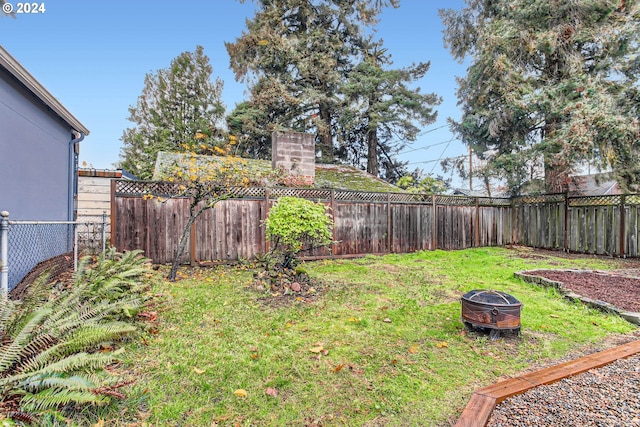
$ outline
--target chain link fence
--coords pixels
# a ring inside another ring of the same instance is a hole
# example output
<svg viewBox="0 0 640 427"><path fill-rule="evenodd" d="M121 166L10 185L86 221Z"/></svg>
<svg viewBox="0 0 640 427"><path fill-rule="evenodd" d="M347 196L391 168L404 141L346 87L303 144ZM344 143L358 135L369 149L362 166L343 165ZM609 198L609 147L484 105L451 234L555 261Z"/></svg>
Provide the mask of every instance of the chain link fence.
<svg viewBox="0 0 640 427"><path fill-rule="evenodd" d="M67 221L8 221L8 215L2 215L0 229L0 293L5 294L15 287L36 265L51 258L64 254L73 253L74 261L74 266L77 266L78 258L86 254L100 254L105 248L108 235L108 225L105 214L95 222L85 221L81 222Z"/></svg>

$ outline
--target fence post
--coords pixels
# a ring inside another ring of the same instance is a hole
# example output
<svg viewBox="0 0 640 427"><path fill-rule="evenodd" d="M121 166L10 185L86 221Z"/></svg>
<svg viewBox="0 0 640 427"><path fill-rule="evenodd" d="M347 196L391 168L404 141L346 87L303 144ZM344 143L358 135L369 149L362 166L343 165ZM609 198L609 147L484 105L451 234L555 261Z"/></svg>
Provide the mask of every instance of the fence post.
<svg viewBox="0 0 640 427"><path fill-rule="evenodd" d="M270 195L270 190L269 188L265 188L265 206L263 222L264 220L265 222L269 215ZM263 231L264 240L265 244L265 254L269 253L271 248L270 247L270 242L266 234L266 227L260 227Z"/></svg>
<svg viewBox="0 0 640 427"><path fill-rule="evenodd" d="M479 197L475 197L475 220L474 229L475 227L474 234L474 247L480 247L479 236L480 236L479 229L480 225L479 210Z"/></svg>
<svg viewBox="0 0 640 427"><path fill-rule="evenodd" d="M626 238L625 203L625 195L622 193L620 201L620 234L619 238L620 246L620 257L626 258L625 251L626 242Z"/></svg>
<svg viewBox="0 0 640 427"><path fill-rule="evenodd" d="M569 194L567 190L564 196L565 201L564 206L565 204L564 215L564 251L568 253L570 251L569 242L569 231L570 227L569 220L570 216L569 215Z"/></svg>
<svg viewBox="0 0 640 427"><path fill-rule="evenodd" d="M431 199L432 197L432 250L436 251L437 247L437 213L436 198L435 194L432 194Z"/></svg>
<svg viewBox="0 0 640 427"><path fill-rule="evenodd" d="M336 238L335 215L335 209L336 205L335 200L335 190L331 190L330 196L330 200L331 214L333 223L332 230L332 242L330 248L331 255L334 256L336 251Z"/></svg>
<svg viewBox="0 0 640 427"><path fill-rule="evenodd" d="M72 224L74 235L74 272L76 272L78 267L78 225L80 225L76 222L73 222Z"/></svg>
<svg viewBox="0 0 640 427"><path fill-rule="evenodd" d="M115 240L115 234L117 217L116 212L116 199L115 195L117 187L117 183L115 179L112 179L110 183L111 184L110 215L110 243L112 247L116 247Z"/></svg>
<svg viewBox="0 0 640 427"><path fill-rule="evenodd" d="M3 210L0 214L0 286L0 297L7 298L8 294L8 232L9 224L8 222L9 212Z"/></svg>
<svg viewBox="0 0 640 427"><path fill-rule="evenodd" d="M103 211L102 218L102 255L103 259L104 259L106 248L106 220L107 214L106 216L106 211Z"/></svg>
<svg viewBox="0 0 640 427"><path fill-rule="evenodd" d="M392 253L393 251L392 221L391 200L390 193L387 193L387 239L388 253Z"/></svg>
<svg viewBox="0 0 640 427"><path fill-rule="evenodd" d="M512 197L510 201L511 203L511 225L510 229L511 229L510 243L512 244L516 244L517 236L519 234L517 229L516 228L518 224L517 223L517 209L516 198Z"/></svg>

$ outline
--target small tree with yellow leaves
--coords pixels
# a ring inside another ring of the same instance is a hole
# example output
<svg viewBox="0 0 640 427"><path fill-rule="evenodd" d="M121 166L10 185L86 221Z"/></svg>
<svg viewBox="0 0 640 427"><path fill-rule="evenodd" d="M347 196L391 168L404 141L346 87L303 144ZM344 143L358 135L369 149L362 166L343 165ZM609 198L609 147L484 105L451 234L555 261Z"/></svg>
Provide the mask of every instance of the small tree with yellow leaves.
<svg viewBox="0 0 640 427"><path fill-rule="evenodd" d="M182 232L169 275L169 280L174 281L184 250L186 246L191 228L196 219L205 211L212 208L219 202L233 197L235 189L246 187L253 184L244 159L237 157L225 155L217 156L199 156L191 152L176 154L178 160L163 170L158 171L158 178L178 184L178 192L169 197L174 198L190 198L189 218ZM162 202L164 198L150 194L146 194L145 199L156 199ZM227 154L229 146L226 150L220 149L220 154Z"/></svg>

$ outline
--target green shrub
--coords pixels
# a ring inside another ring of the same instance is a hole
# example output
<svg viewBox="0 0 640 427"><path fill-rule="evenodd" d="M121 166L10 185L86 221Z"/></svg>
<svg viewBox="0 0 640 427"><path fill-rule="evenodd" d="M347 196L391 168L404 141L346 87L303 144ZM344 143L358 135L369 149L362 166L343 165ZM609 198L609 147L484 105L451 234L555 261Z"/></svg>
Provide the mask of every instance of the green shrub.
<svg viewBox="0 0 640 427"><path fill-rule="evenodd" d="M272 246L272 252L283 255L286 262L294 258L301 252L330 244L332 237L332 220L327 206L297 197L280 197L270 210L266 222L266 234Z"/></svg>

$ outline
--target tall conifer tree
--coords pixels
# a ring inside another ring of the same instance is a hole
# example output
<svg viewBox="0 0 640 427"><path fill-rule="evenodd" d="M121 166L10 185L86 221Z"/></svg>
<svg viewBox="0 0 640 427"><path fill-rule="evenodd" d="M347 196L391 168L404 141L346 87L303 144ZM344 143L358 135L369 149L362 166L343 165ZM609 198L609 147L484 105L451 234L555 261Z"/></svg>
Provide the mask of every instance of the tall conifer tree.
<svg viewBox="0 0 640 427"><path fill-rule="evenodd" d="M152 177L157 153L162 150L179 151L189 150L198 153L209 153L223 136L225 107L221 100L223 83L218 79L212 81L212 68L202 46L197 46L195 52L183 52L171 62L170 67L146 75L144 87L136 105L129 108L129 120L136 125L125 130L121 139L123 143L120 166L141 178L148 179Z"/></svg>
<svg viewBox="0 0 640 427"><path fill-rule="evenodd" d="M612 169L623 186L632 187L638 184L640 168L637 143L640 137L639 111L640 107L639 79L640 5L639 0L466 0L466 7L459 11L443 10L440 14L446 26L445 41L455 59L471 61L467 75L459 80L458 98L463 110L462 120L454 125L455 129L476 154L487 159L497 173L508 179L512 193L518 193L531 169L522 165L532 166L536 161L544 163L544 180L548 192L566 192L570 175L576 166L585 162Z"/></svg>

